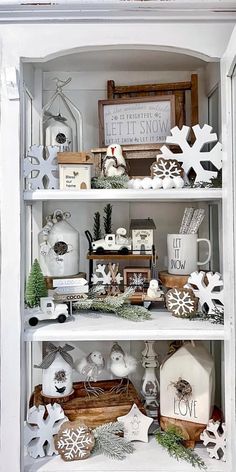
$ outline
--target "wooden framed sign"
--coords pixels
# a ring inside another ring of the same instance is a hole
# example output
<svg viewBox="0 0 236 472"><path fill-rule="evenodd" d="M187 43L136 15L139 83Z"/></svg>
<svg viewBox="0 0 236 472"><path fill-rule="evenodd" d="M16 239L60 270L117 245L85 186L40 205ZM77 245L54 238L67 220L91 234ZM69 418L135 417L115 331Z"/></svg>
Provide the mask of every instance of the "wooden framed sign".
<svg viewBox="0 0 236 472"><path fill-rule="evenodd" d="M98 102L99 124L99 140L100 146L108 146L114 143L122 145L138 145L162 143L166 142L166 137L170 134L170 130L175 124L175 96L170 94L153 97L132 98L128 99L108 100L101 100Z"/></svg>

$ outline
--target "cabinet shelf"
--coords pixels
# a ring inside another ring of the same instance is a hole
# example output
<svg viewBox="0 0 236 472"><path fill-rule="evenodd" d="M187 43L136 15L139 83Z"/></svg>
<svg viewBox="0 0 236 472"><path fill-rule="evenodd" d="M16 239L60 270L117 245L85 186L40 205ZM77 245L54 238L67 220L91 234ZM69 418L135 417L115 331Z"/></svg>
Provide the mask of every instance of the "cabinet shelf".
<svg viewBox="0 0 236 472"><path fill-rule="evenodd" d="M41 189L33 191L24 191L24 200L28 202L39 201L57 200L74 201L134 201L132 202L140 201L144 202L155 201L165 202L188 201L214 201L221 200L222 196L222 189L218 188L200 188L188 189L184 188L184 189L137 190L131 189L98 189L71 191L47 189Z"/></svg>
<svg viewBox="0 0 236 472"><path fill-rule="evenodd" d="M119 318L113 315L94 312L74 314L72 319L67 320L64 324L60 324L49 322L43 322L34 328L26 326L24 337L25 341L99 341L114 340L114 335L117 340L175 340L179 339L188 340L222 340L226 338L227 332L224 326L213 324L207 321L193 321L175 318L168 311L163 310L151 310L151 319L139 322L135 322Z"/></svg>
<svg viewBox="0 0 236 472"><path fill-rule="evenodd" d="M183 472L193 472L192 466L183 461L177 461L169 456L167 452L160 446L156 442L155 438L151 438L148 443L134 443L135 450L133 454L127 456L122 467L123 472ZM121 469L119 462L108 458L102 455L97 455L83 461L64 462L58 455L51 458L47 458L34 460L27 456L25 459L25 472L74 472L79 470L81 472L91 472L95 471L106 472L117 472ZM202 458L207 466L207 472L227 472L227 464L220 461L210 459L206 449L202 446L197 446L196 451Z"/></svg>

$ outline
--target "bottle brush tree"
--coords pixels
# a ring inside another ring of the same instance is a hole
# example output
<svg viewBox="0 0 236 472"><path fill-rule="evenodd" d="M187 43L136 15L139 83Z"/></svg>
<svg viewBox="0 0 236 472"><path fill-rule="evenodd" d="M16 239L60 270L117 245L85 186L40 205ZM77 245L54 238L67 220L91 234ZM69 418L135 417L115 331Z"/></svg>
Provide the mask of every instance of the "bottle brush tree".
<svg viewBox="0 0 236 472"><path fill-rule="evenodd" d="M112 232L112 206L111 204L107 204L104 208L104 212L105 214L103 218L104 222L104 229L105 235L107 234L111 234Z"/></svg>
<svg viewBox="0 0 236 472"><path fill-rule="evenodd" d="M100 213L98 212L97 211L94 215L93 235L95 241L96 241L102 238L101 231L100 217Z"/></svg>
<svg viewBox="0 0 236 472"><path fill-rule="evenodd" d="M26 285L26 291L25 300L28 307L34 307L39 306L40 302L40 298L48 295L46 285L43 274L40 267L39 263L37 259L35 259L28 277Z"/></svg>

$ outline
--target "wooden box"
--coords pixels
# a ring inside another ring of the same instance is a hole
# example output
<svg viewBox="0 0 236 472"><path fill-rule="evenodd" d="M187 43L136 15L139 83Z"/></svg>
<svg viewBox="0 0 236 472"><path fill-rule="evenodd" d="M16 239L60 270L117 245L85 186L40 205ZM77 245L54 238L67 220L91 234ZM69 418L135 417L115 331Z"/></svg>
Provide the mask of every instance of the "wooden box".
<svg viewBox="0 0 236 472"><path fill-rule="evenodd" d="M141 411L145 414L145 410L138 394L132 383L129 383L128 395L124 393L117 394L110 391L112 387L117 386L120 382L119 378L114 380L108 380L100 381L91 384L97 387L104 389L104 393L98 397L94 396L87 396L84 389L84 382L77 382L73 384L74 392L73 398L68 400L67 402L62 403L62 407L66 415L70 421L79 420L90 428L94 428L104 423L116 421L118 416L122 416L128 413L133 405L135 403ZM39 406L40 404L51 403L50 400L45 400L41 395L42 385L37 385L30 399L30 407L34 405ZM54 402L58 402L56 398Z"/></svg>

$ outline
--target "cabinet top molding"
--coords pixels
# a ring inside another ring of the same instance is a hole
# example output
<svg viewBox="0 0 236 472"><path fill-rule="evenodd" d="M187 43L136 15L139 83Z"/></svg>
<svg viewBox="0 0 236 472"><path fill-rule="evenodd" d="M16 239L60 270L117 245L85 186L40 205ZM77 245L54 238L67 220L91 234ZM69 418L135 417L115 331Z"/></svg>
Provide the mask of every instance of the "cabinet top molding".
<svg viewBox="0 0 236 472"><path fill-rule="evenodd" d="M75 0L57 0L56 2L52 0L2 0L5 2L0 5L0 12L1 14L0 23L13 23L30 22L34 23L49 22L56 19L63 22L88 20L102 22L109 19L116 21L120 20L125 21L155 21L159 20L176 21L184 22L192 19L204 21L233 21L232 13L236 11L236 7L235 0L229 0L225 1L217 0L145 0L83 0L79 1Z"/></svg>

